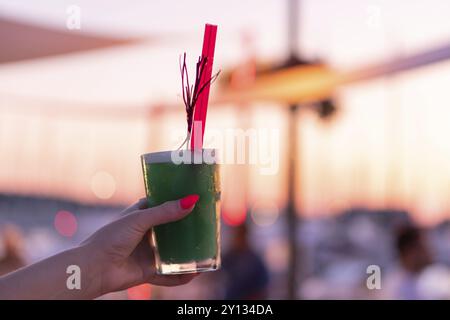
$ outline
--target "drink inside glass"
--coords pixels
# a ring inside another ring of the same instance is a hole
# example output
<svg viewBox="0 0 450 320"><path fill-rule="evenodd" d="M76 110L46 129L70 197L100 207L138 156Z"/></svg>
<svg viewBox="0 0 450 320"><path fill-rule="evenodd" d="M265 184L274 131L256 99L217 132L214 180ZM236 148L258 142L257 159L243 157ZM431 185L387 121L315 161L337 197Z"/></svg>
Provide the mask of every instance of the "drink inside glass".
<svg viewBox="0 0 450 320"><path fill-rule="evenodd" d="M216 156L216 149L204 149L200 151L185 150L160 152L141 155L147 199L150 207L156 206L168 201L179 199L191 194L196 194L200 197L193 210L188 216L178 221L154 227L151 232L151 244L154 250L155 254L157 272L161 274L176 274L209 271L217 270L220 266L220 186L219 167Z"/></svg>

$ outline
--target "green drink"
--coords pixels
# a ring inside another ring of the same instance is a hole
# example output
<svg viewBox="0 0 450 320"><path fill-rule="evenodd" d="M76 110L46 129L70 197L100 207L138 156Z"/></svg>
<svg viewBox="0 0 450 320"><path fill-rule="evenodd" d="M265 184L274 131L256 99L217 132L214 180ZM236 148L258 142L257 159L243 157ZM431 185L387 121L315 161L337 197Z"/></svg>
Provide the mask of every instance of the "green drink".
<svg viewBox="0 0 450 320"><path fill-rule="evenodd" d="M216 270L220 265L220 188L219 167L214 157L208 159L204 158L202 152L192 152L188 150L151 153L141 156L147 198L150 206L160 205L165 202L182 198L190 194L198 194L200 197L193 210L188 216L178 221L154 227L151 233L151 240L155 253L157 271L161 274L175 274ZM214 154L215 150L208 149L203 152L209 152Z"/></svg>

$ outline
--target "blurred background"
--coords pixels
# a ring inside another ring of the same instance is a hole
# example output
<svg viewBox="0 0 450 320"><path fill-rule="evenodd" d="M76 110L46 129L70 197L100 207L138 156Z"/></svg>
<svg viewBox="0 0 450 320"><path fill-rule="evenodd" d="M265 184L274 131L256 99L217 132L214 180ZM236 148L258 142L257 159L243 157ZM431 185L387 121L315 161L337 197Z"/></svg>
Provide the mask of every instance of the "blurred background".
<svg viewBox="0 0 450 320"><path fill-rule="evenodd" d="M261 174L261 165L228 164L222 165L222 188L223 270L196 278L192 283L176 289L145 285L102 297L112 299L211 299L234 298L305 299L450 298L450 97L450 2L443 0L412 1L350 0L328 1L324 0L208 1L41 0L27 1L0 0L0 275L80 243L95 230L117 217L122 209L145 194L139 156L144 153L178 148L183 138L172 133L186 130L178 58L184 51L192 68L201 50L205 22L219 25L214 68L222 72L211 93L205 137L206 147L216 147L207 130L262 128L279 131L279 169L274 175ZM373 264L381 270L381 288L372 288L370 278Z"/></svg>

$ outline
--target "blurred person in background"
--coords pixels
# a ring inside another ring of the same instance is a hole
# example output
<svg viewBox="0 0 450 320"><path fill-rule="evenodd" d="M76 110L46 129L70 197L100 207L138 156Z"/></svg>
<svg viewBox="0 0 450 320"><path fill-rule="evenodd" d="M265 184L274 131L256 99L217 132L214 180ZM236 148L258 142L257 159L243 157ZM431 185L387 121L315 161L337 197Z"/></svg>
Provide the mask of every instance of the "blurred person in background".
<svg viewBox="0 0 450 320"><path fill-rule="evenodd" d="M236 299L267 299L267 289L269 281L269 273L262 258L252 249L248 239L248 226L246 223L234 228L230 249L224 256L222 264L226 278L225 285L225 299L235 300Z"/></svg>
<svg viewBox="0 0 450 320"><path fill-rule="evenodd" d="M404 300L425 299L427 298L421 291L418 284L422 273L432 262L432 256L430 247L424 231L416 226L406 226L399 230L396 237L396 247L398 254L398 266L387 278L385 282L384 297L388 299L400 299Z"/></svg>
<svg viewBox="0 0 450 320"><path fill-rule="evenodd" d="M23 237L21 232L17 226L11 224L7 224L0 228L0 276L6 274L22 267L26 264L25 259L23 255Z"/></svg>

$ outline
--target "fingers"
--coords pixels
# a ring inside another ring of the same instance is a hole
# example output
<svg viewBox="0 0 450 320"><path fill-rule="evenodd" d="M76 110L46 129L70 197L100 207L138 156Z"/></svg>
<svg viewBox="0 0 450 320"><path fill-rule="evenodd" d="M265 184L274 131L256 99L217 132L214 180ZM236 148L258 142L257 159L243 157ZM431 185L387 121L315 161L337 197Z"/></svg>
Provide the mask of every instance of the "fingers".
<svg viewBox="0 0 450 320"><path fill-rule="evenodd" d="M147 198L142 198L137 202L138 208L139 209L144 209L148 208L148 202Z"/></svg>
<svg viewBox="0 0 450 320"><path fill-rule="evenodd" d="M182 219L191 212L199 198L199 195L190 195L180 200L170 201L156 207L134 211L128 215L129 222L134 229L144 233L154 226L171 222Z"/></svg>
<svg viewBox="0 0 450 320"><path fill-rule="evenodd" d="M169 275L156 275L152 277L149 282L152 284L160 286L177 286L181 285L186 284L191 281L199 275L198 273L193 273L191 274Z"/></svg>
<svg viewBox="0 0 450 320"><path fill-rule="evenodd" d="M126 215L130 213L140 209L144 209L148 207L148 203L146 198L141 198L135 203L126 208L121 214L122 215Z"/></svg>

